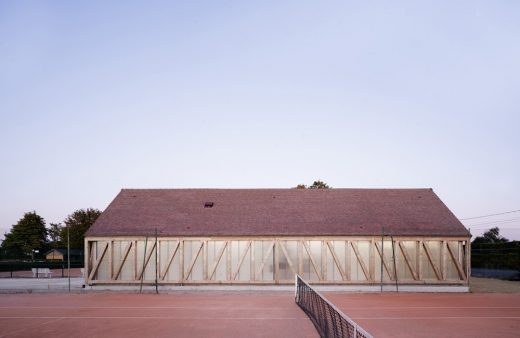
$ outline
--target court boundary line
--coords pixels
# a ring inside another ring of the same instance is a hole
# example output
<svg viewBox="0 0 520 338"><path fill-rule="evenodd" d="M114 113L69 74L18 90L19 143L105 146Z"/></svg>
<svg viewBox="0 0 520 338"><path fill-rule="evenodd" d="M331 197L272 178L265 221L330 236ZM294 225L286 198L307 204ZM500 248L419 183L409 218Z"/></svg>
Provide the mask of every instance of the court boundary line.
<svg viewBox="0 0 520 338"><path fill-rule="evenodd" d="M398 307L400 306L386 307L351 307L349 306L348 310L353 310L364 309L369 310L392 309L520 309L520 306L490 306L492 307L484 306L434 306L432 307L422 306Z"/></svg>
<svg viewBox="0 0 520 338"><path fill-rule="evenodd" d="M467 317L461 316L441 316L437 317L352 317L353 319L360 320L411 320L409 319L417 320L426 319L430 320L439 319L520 319L520 316L488 316L490 317L484 316L465 316Z"/></svg>
<svg viewBox="0 0 520 338"><path fill-rule="evenodd" d="M22 328L13 330L13 331L8 332L0 334L0 337L4 337L18 333L22 332L28 329L33 329L38 327L41 326L56 322L57 322L63 319L64 318L58 317L57 317L53 319L45 322L36 324L31 326L26 326ZM1 316L0 318L1 320Z"/></svg>
<svg viewBox="0 0 520 338"><path fill-rule="evenodd" d="M7 316L5 317L0 317L0 320L5 319L73 319L157 319L180 320L198 319L205 320L307 320L307 317L304 316L300 317L204 317L196 316L192 317L166 316Z"/></svg>
<svg viewBox="0 0 520 338"><path fill-rule="evenodd" d="M201 308L200 306L137 306L133 307L129 306L116 306L112 307L92 306L0 306L0 310L3 309L62 309L193 309L202 310L200 309L222 310L222 307L209 307L205 306ZM256 310L261 309L265 310L282 309L288 309L293 307L291 306L287 306L285 307L233 307L233 309L244 310Z"/></svg>

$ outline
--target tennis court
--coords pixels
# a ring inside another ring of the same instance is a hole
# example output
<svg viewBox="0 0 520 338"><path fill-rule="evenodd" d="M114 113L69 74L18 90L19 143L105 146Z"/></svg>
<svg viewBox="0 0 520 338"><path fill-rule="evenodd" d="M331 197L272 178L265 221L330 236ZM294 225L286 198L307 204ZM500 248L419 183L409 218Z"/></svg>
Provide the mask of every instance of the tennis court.
<svg viewBox="0 0 520 338"><path fill-rule="evenodd" d="M519 337L520 331L520 294L476 294L472 293L458 294L436 293L374 293L370 294L324 293L325 297L367 331L376 337Z"/></svg>
<svg viewBox="0 0 520 338"><path fill-rule="evenodd" d="M172 337L319 337L315 327L306 315L294 302L294 293L279 291L190 291L167 294L89 293L72 294L58 293L16 294L0 294L0 337L26 337L30 336L53 337L98 337L102 336L121 337ZM363 330L376 337L517 337L520 330L520 294L478 293L459 294L449 293L367 293L323 292L325 296L339 309L356 322ZM306 297L312 292L305 290L302 297Z"/></svg>
<svg viewBox="0 0 520 338"><path fill-rule="evenodd" d="M200 293L152 294L132 294L110 293L82 294L0 294L0 337L99 337L103 336L120 337L319 337L313 325L294 302L294 292L259 292L255 293L237 292L198 292Z"/></svg>

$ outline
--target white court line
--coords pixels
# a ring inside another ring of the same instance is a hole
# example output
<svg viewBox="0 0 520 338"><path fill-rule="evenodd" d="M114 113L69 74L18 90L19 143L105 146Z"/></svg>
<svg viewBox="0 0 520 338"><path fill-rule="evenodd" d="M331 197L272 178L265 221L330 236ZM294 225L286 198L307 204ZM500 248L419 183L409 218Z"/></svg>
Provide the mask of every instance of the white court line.
<svg viewBox="0 0 520 338"><path fill-rule="evenodd" d="M425 319L520 319L520 316L493 316L466 316L468 317L460 316L449 316L447 317L350 317L354 320L403 320L418 319L416 320Z"/></svg>
<svg viewBox="0 0 520 338"><path fill-rule="evenodd" d="M10 335L21 332L22 331L39 326L45 325L51 323L56 322L63 319L63 317L54 317L54 319L41 323L33 325L27 326L23 328L8 332L5 332L0 335L0 337L4 337Z"/></svg>
<svg viewBox="0 0 520 338"><path fill-rule="evenodd" d="M357 307L349 305L348 310L367 309L371 310L386 309L520 309L520 306L405 306L399 307L401 306L381 307ZM336 307L338 305L335 303Z"/></svg>
<svg viewBox="0 0 520 338"><path fill-rule="evenodd" d="M226 306L214 307L209 307L202 304L196 306L113 306L115 307L107 306L108 307L100 306L0 306L0 309L66 309L189 309L206 310L204 309L213 310L219 310L226 309ZM293 306L279 307L239 307L233 306L232 310L276 310L280 309L283 310L295 308Z"/></svg>
<svg viewBox="0 0 520 338"><path fill-rule="evenodd" d="M223 310L226 306L214 307L205 306L201 305L191 306L0 306L0 309L78 309L182 309L213 310ZM348 311L355 310L369 310L402 309L520 309L520 306L474 306L476 307L468 306L435 306L431 307L425 306L403 307L396 306L394 307L346 307L344 309ZM293 306L279 307L238 307L234 306L232 310L284 310L293 308Z"/></svg>
<svg viewBox="0 0 520 338"><path fill-rule="evenodd" d="M188 317L187 316L181 317L177 316L173 317L169 316L125 316L68 316L64 317L62 316L58 317L46 316L9 316L7 317L0 317L0 320L5 319L72 319L157 319L180 320L194 319L209 320L298 320L307 319L307 316L297 317L202 317L198 316Z"/></svg>

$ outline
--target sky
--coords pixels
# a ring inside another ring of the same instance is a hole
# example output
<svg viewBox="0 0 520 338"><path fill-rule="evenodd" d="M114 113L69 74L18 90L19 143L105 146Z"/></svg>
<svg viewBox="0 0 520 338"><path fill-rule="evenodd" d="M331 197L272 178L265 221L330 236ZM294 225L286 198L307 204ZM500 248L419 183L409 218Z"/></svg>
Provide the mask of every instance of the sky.
<svg viewBox="0 0 520 338"><path fill-rule="evenodd" d="M288 188L320 179L337 188L432 188L459 219L520 210L520 2L516 1L180 1L4 1L0 1L0 234L6 232L28 211L37 211L48 223L61 222L76 209L92 207L103 210L122 188ZM520 240L520 211L506 214L463 221L475 236L495 225L505 237Z"/></svg>

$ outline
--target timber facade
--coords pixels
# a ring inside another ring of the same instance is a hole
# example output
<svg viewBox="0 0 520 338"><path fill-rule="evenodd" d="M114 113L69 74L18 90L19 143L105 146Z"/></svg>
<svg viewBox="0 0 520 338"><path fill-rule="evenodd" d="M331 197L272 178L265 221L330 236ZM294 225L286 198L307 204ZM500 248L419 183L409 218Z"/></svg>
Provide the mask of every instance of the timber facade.
<svg viewBox="0 0 520 338"><path fill-rule="evenodd" d="M470 268L470 235L442 203L430 189L413 190L414 198L403 203L410 191L404 191L405 198L397 190L361 190L362 201L374 195L372 203L381 208L375 214L365 211L363 202L352 210L338 207L361 199L348 189L339 189L340 193L296 191L292 189L254 191L249 202L241 190L144 190L123 190L87 234L85 241L85 284L160 284L183 285L211 284L293 284L295 273L314 284L360 285L398 284L467 285ZM384 219L388 222L393 222L396 226L373 224L375 219ZM357 209L370 220L360 221L363 215L348 216ZM431 208L440 210L427 210L431 201L435 202ZM271 214L265 214L269 207L275 208ZM320 205L325 205L325 213L320 213ZM440 229L435 229L435 221L439 222ZM281 209L276 199L283 201ZM290 220L294 226L284 226ZM309 225L309 218L317 225ZM404 219L399 226L394 222ZM418 200L418 205L408 203ZM217 214L219 206L224 211ZM229 234L221 235L222 229ZM208 201L214 204L208 208Z"/></svg>

